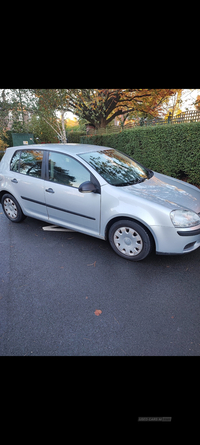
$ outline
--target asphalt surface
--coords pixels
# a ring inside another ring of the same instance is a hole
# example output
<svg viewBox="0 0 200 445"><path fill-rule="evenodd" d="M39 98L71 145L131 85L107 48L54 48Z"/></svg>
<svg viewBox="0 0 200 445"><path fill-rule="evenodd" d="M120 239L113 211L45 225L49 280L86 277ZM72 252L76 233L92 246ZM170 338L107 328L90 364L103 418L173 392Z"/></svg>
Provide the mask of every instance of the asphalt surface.
<svg viewBox="0 0 200 445"><path fill-rule="evenodd" d="M153 254L142 262L132 263L117 256L107 242L75 232L44 232L41 227L46 224L30 218L19 224L12 224L4 215L0 204L0 356L43 356L47 355L80 356L200 356L200 288L199 284L200 272L200 249L182 256L158 256Z"/></svg>

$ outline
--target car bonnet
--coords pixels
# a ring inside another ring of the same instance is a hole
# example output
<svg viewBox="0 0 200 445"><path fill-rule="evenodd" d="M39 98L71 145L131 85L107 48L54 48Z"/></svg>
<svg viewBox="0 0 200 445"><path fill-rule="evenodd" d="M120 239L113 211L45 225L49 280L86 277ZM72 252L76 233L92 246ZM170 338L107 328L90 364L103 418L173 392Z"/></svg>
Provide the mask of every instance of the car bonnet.
<svg viewBox="0 0 200 445"><path fill-rule="evenodd" d="M196 188L191 187L191 185L167 176L154 172L154 176L148 180L141 183L129 186L123 188L126 192L131 193L145 199L164 205L170 209L179 208L185 208L190 209L198 213L200 212L200 191Z"/></svg>

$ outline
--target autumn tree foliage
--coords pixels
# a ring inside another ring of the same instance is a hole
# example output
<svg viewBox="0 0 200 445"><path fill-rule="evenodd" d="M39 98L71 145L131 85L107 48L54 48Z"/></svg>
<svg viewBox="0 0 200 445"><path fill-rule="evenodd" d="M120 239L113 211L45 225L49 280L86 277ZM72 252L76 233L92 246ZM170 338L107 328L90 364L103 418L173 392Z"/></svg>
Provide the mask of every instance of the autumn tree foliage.
<svg viewBox="0 0 200 445"><path fill-rule="evenodd" d="M66 143L66 135L65 120L66 114L69 110L79 118L91 124L96 128L104 128L115 119L115 117L120 116L122 123L127 118L131 116L138 117L163 117L163 105L168 103L171 97L175 96L177 92L183 90L167 89L24 89L12 90L0 90L0 124L5 128L9 110L12 111L13 116L17 116L22 115L21 127L25 129L26 125L25 120L25 112L32 116L38 117L45 122L47 127L53 131L59 140ZM33 120L32 124L37 121Z"/></svg>
<svg viewBox="0 0 200 445"><path fill-rule="evenodd" d="M69 109L78 116L85 119L96 128L105 128L117 116L132 113L155 117L159 115L163 103L168 100L171 96L175 95L178 90L172 89L83 89L73 90L73 94L69 92Z"/></svg>
<svg viewBox="0 0 200 445"><path fill-rule="evenodd" d="M182 95L183 89L179 89L181 90L177 90L177 92L172 98L171 102L171 106L169 107L168 101L164 104L163 111L165 111L164 116L165 120L167 120L171 115L171 118L173 118L177 116L178 114L182 112L181 107L183 101L182 100Z"/></svg>
<svg viewBox="0 0 200 445"><path fill-rule="evenodd" d="M197 95L195 103L195 109L198 111L200 111L200 95Z"/></svg>

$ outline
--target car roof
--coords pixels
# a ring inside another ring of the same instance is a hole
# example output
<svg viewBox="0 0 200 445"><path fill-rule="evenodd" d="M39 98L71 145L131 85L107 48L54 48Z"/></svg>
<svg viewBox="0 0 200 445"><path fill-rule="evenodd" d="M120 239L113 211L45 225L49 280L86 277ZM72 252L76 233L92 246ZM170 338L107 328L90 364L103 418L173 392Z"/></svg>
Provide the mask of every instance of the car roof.
<svg viewBox="0 0 200 445"><path fill-rule="evenodd" d="M68 144L62 143L55 143L50 144L33 144L26 146L26 145L11 147L10 148L17 150L24 149L28 149L32 150L36 149L45 150L51 150L59 152L62 152L70 155L71 154L77 155L78 154L103 150L112 149L109 147L105 147L96 145L86 144L66 143Z"/></svg>

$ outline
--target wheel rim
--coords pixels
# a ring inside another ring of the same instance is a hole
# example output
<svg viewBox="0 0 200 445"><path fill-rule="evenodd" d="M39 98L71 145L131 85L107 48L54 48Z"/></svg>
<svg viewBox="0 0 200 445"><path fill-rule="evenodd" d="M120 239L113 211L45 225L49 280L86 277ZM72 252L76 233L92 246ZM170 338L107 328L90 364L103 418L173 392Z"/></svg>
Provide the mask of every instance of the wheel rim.
<svg viewBox="0 0 200 445"><path fill-rule="evenodd" d="M8 198L7 197L4 201L4 209L9 218L13 219L17 219L16 218L18 214L17 208L16 205L12 199Z"/></svg>
<svg viewBox="0 0 200 445"><path fill-rule="evenodd" d="M129 257L135 256L139 254L142 250L143 246L143 242L141 237L136 230L133 229L128 227L120 227L115 231L114 236L114 243L117 249L123 254Z"/></svg>

